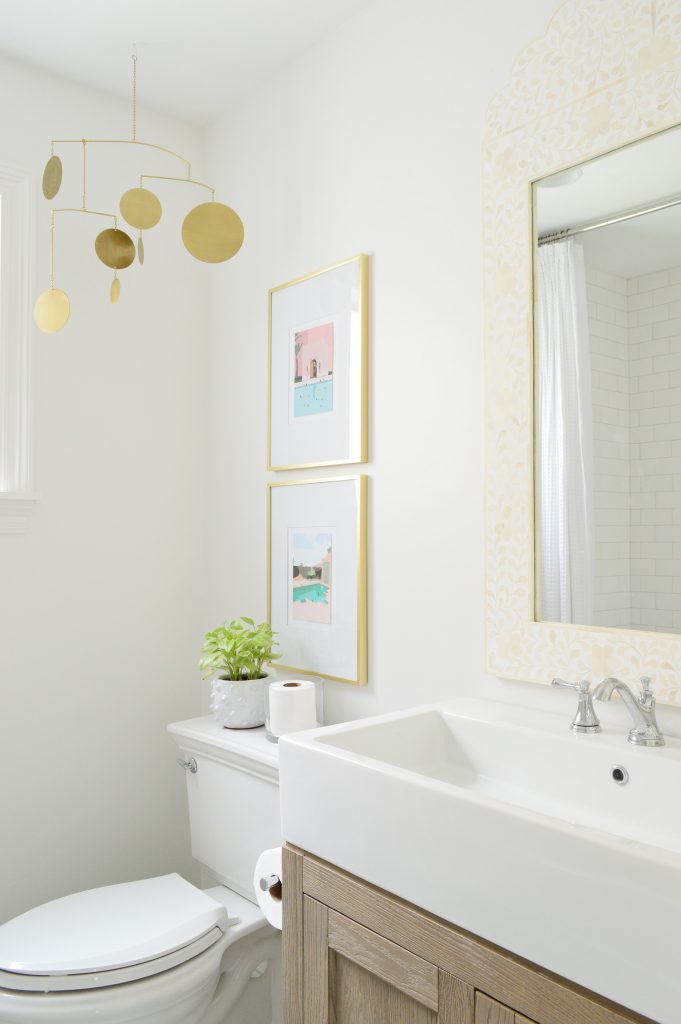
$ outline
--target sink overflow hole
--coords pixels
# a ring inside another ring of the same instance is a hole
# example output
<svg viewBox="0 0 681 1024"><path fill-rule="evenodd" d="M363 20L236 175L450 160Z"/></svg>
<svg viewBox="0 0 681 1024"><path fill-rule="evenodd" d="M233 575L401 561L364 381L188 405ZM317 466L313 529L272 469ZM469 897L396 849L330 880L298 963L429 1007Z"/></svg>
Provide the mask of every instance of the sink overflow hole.
<svg viewBox="0 0 681 1024"><path fill-rule="evenodd" d="M629 780L629 773L622 765L616 765L611 770L611 776L615 783L622 786L627 784Z"/></svg>

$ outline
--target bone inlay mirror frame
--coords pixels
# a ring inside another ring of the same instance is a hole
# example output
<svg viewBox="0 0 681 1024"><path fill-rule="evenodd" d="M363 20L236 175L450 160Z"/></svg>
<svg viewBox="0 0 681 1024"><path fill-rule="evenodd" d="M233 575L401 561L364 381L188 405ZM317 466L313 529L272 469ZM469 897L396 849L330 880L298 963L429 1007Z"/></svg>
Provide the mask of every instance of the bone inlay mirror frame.
<svg viewBox="0 0 681 1024"><path fill-rule="evenodd" d="M616 675L633 684L641 674L650 675L659 701L681 705L681 637L661 633L536 622L534 616L532 238L532 182L571 165L577 164L681 123L681 7L678 0L574 0L560 7L542 38L532 43L517 60L507 87L489 106L484 145L485 360L486 420L486 665L489 672L500 677L548 683L555 674L574 680Z"/></svg>

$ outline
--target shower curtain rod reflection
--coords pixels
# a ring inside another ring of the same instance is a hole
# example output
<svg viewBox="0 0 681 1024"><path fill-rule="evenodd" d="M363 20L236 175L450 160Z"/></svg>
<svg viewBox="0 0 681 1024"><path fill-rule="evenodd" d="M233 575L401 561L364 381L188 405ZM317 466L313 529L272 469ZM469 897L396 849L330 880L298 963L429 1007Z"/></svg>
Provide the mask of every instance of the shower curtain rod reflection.
<svg viewBox="0 0 681 1024"><path fill-rule="evenodd" d="M670 208L681 204L681 192L663 199L651 204L632 208L611 215L607 218L581 224L571 228L561 229L538 236L538 246L561 240L604 227Z"/></svg>

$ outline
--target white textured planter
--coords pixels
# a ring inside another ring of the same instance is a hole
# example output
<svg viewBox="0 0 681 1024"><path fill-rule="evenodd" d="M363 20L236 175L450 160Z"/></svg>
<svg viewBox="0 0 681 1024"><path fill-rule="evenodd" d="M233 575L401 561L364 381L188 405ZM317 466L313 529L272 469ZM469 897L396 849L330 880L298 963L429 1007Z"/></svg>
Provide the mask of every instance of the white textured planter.
<svg viewBox="0 0 681 1024"><path fill-rule="evenodd" d="M264 687L267 675L254 680L234 681L218 677L213 680L211 686L211 709L218 725L225 728L244 729L259 727L265 723Z"/></svg>

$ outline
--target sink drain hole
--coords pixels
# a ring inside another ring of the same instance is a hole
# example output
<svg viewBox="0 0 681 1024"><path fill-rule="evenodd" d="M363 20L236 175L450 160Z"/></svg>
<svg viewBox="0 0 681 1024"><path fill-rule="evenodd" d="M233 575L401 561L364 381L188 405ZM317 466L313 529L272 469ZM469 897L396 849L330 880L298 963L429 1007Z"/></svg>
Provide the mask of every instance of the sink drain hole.
<svg viewBox="0 0 681 1024"><path fill-rule="evenodd" d="M619 785L626 785L629 780L629 773L622 765L615 765L611 770L611 776L615 783Z"/></svg>

